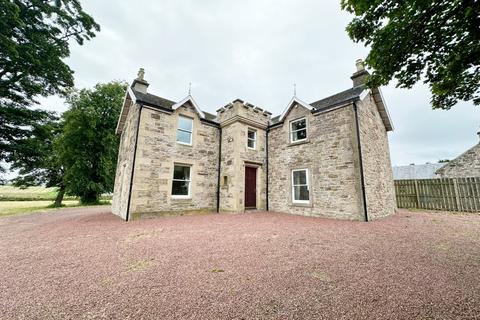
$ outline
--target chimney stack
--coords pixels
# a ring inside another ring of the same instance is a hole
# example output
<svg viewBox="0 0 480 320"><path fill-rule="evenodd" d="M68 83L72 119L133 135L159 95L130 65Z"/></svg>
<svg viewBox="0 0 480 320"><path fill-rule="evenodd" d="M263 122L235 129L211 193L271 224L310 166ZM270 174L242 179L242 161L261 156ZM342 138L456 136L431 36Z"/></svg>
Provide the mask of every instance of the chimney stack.
<svg viewBox="0 0 480 320"><path fill-rule="evenodd" d="M356 63L356 71L351 77L351 78L353 82L353 87L356 87L365 84L366 78L369 74L367 70L365 69L363 60L361 59L357 59L355 65Z"/></svg>
<svg viewBox="0 0 480 320"><path fill-rule="evenodd" d="M131 86L134 90L142 93L146 93L149 85L149 83L144 79L145 71L143 68L140 68L138 72L137 77L133 82Z"/></svg>

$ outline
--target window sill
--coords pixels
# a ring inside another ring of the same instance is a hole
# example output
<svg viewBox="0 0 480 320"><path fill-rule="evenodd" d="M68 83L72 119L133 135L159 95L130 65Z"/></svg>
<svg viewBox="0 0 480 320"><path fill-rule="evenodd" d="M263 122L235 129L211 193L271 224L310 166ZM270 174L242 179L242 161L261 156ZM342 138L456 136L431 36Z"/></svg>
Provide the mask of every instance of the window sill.
<svg viewBox="0 0 480 320"><path fill-rule="evenodd" d="M175 142L178 144L184 146L192 147L192 143L190 143L190 144L177 141Z"/></svg>
<svg viewBox="0 0 480 320"><path fill-rule="evenodd" d="M310 142L309 139L305 139L307 140L295 141L296 142L291 142L286 146L290 147L291 146L295 146L308 143Z"/></svg>
<svg viewBox="0 0 480 320"><path fill-rule="evenodd" d="M307 202L303 203L299 202L293 202L289 205L292 207L312 207L312 206L311 202Z"/></svg>
<svg viewBox="0 0 480 320"><path fill-rule="evenodd" d="M177 201L188 201L192 200L192 197L190 196L171 196L171 199Z"/></svg>

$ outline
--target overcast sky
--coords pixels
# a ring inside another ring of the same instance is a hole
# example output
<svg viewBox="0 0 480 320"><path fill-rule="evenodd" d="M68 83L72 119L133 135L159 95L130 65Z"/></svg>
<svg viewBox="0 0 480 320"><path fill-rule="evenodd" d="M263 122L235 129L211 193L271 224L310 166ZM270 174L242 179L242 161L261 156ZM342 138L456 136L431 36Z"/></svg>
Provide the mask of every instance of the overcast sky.
<svg viewBox="0 0 480 320"><path fill-rule="evenodd" d="M354 60L366 57L368 50L361 45L353 43L344 30L351 17L340 9L339 1L298 0L284 1L273 0L211 1L176 0L168 1L112 1L82 0L82 5L102 27L101 33L83 46L73 45L68 63L75 72L75 84L79 89L115 79L131 82L141 66L146 70L145 78L150 84L148 92L176 101L186 97L189 82L192 82L192 94L202 109L212 112L236 98L240 98L277 114L281 113L293 95L293 83L297 82L297 96L308 103L352 87L350 77L355 69ZM392 161L394 165L431 162L453 158L478 142L476 132L480 130L480 108L470 103L461 103L449 111L433 111L429 104L429 92L427 86L419 85L410 90L396 89L393 83L389 86L382 88L395 128L389 135ZM58 97L42 98L42 107L61 112L66 108Z"/></svg>

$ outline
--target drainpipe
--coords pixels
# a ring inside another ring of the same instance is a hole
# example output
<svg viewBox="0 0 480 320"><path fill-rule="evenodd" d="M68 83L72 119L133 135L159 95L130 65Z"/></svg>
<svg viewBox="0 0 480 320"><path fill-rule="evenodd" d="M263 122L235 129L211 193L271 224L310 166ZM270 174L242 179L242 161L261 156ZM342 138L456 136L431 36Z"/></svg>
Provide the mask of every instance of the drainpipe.
<svg viewBox="0 0 480 320"><path fill-rule="evenodd" d="M220 211L220 192L221 172L221 156L222 136L222 129L223 128L219 127L219 141L218 160L218 166L217 185L217 197L216 212L219 213Z"/></svg>
<svg viewBox="0 0 480 320"><path fill-rule="evenodd" d="M267 125L266 134L266 211L269 211L269 170L268 143L269 132L269 128Z"/></svg>
<svg viewBox="0 0 480 320"><path fill-rule="evenodd" d="M135 166L137 149L139 132L141 116L142 108L143 110L143 105L140 105L136 131L135 141L133 158L132 165L131 177L130 181L127 208L126 217L126 221L129 221L130 213L130 208L133 183Z"/></svg>
<svg viewBox="0 0 480 320"><path fill-rule="evenodd" d="M366 222L369 222L368 215L366 197L365 183L364 176L363 161L362 156L362 152L360 136L360 130L358 113L356 101L353 102L353 107L355 116L356 132L357 138L359 159L360 175L361 181L362 195L363 201L364 217Z"/></svg>

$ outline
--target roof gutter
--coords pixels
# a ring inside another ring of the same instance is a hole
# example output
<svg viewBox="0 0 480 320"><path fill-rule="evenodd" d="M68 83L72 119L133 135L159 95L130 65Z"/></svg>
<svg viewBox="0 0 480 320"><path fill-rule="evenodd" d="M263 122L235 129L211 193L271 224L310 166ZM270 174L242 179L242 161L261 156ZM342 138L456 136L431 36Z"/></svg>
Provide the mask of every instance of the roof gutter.
<svg viewBox="0 0 480 320"><path fill-rule="evenodd" d="M353 101L353 106L355 118L356 131L357 139L357 145L359 157L360 178L361 178L362 199L364 212L364 218L367 223L369 221L367 208L366 195L365 183L364 174L363 162L360 132L360 129L358 113L356 101Z"/></svg>
<svg viewBox="0 0 480 320"><path fill-rule="evenodd" d="M139 115L138 115L136 132L134 149L132 165L132 168L130 181L128 198L127 207L126 217L126 221L129 221L130 217L130 208L132 192L134 175L135 170L136 156L138 144L139 129L140 127L141 114L143 107L142 103L141 105L140 103L139 111Z"/></svg>

